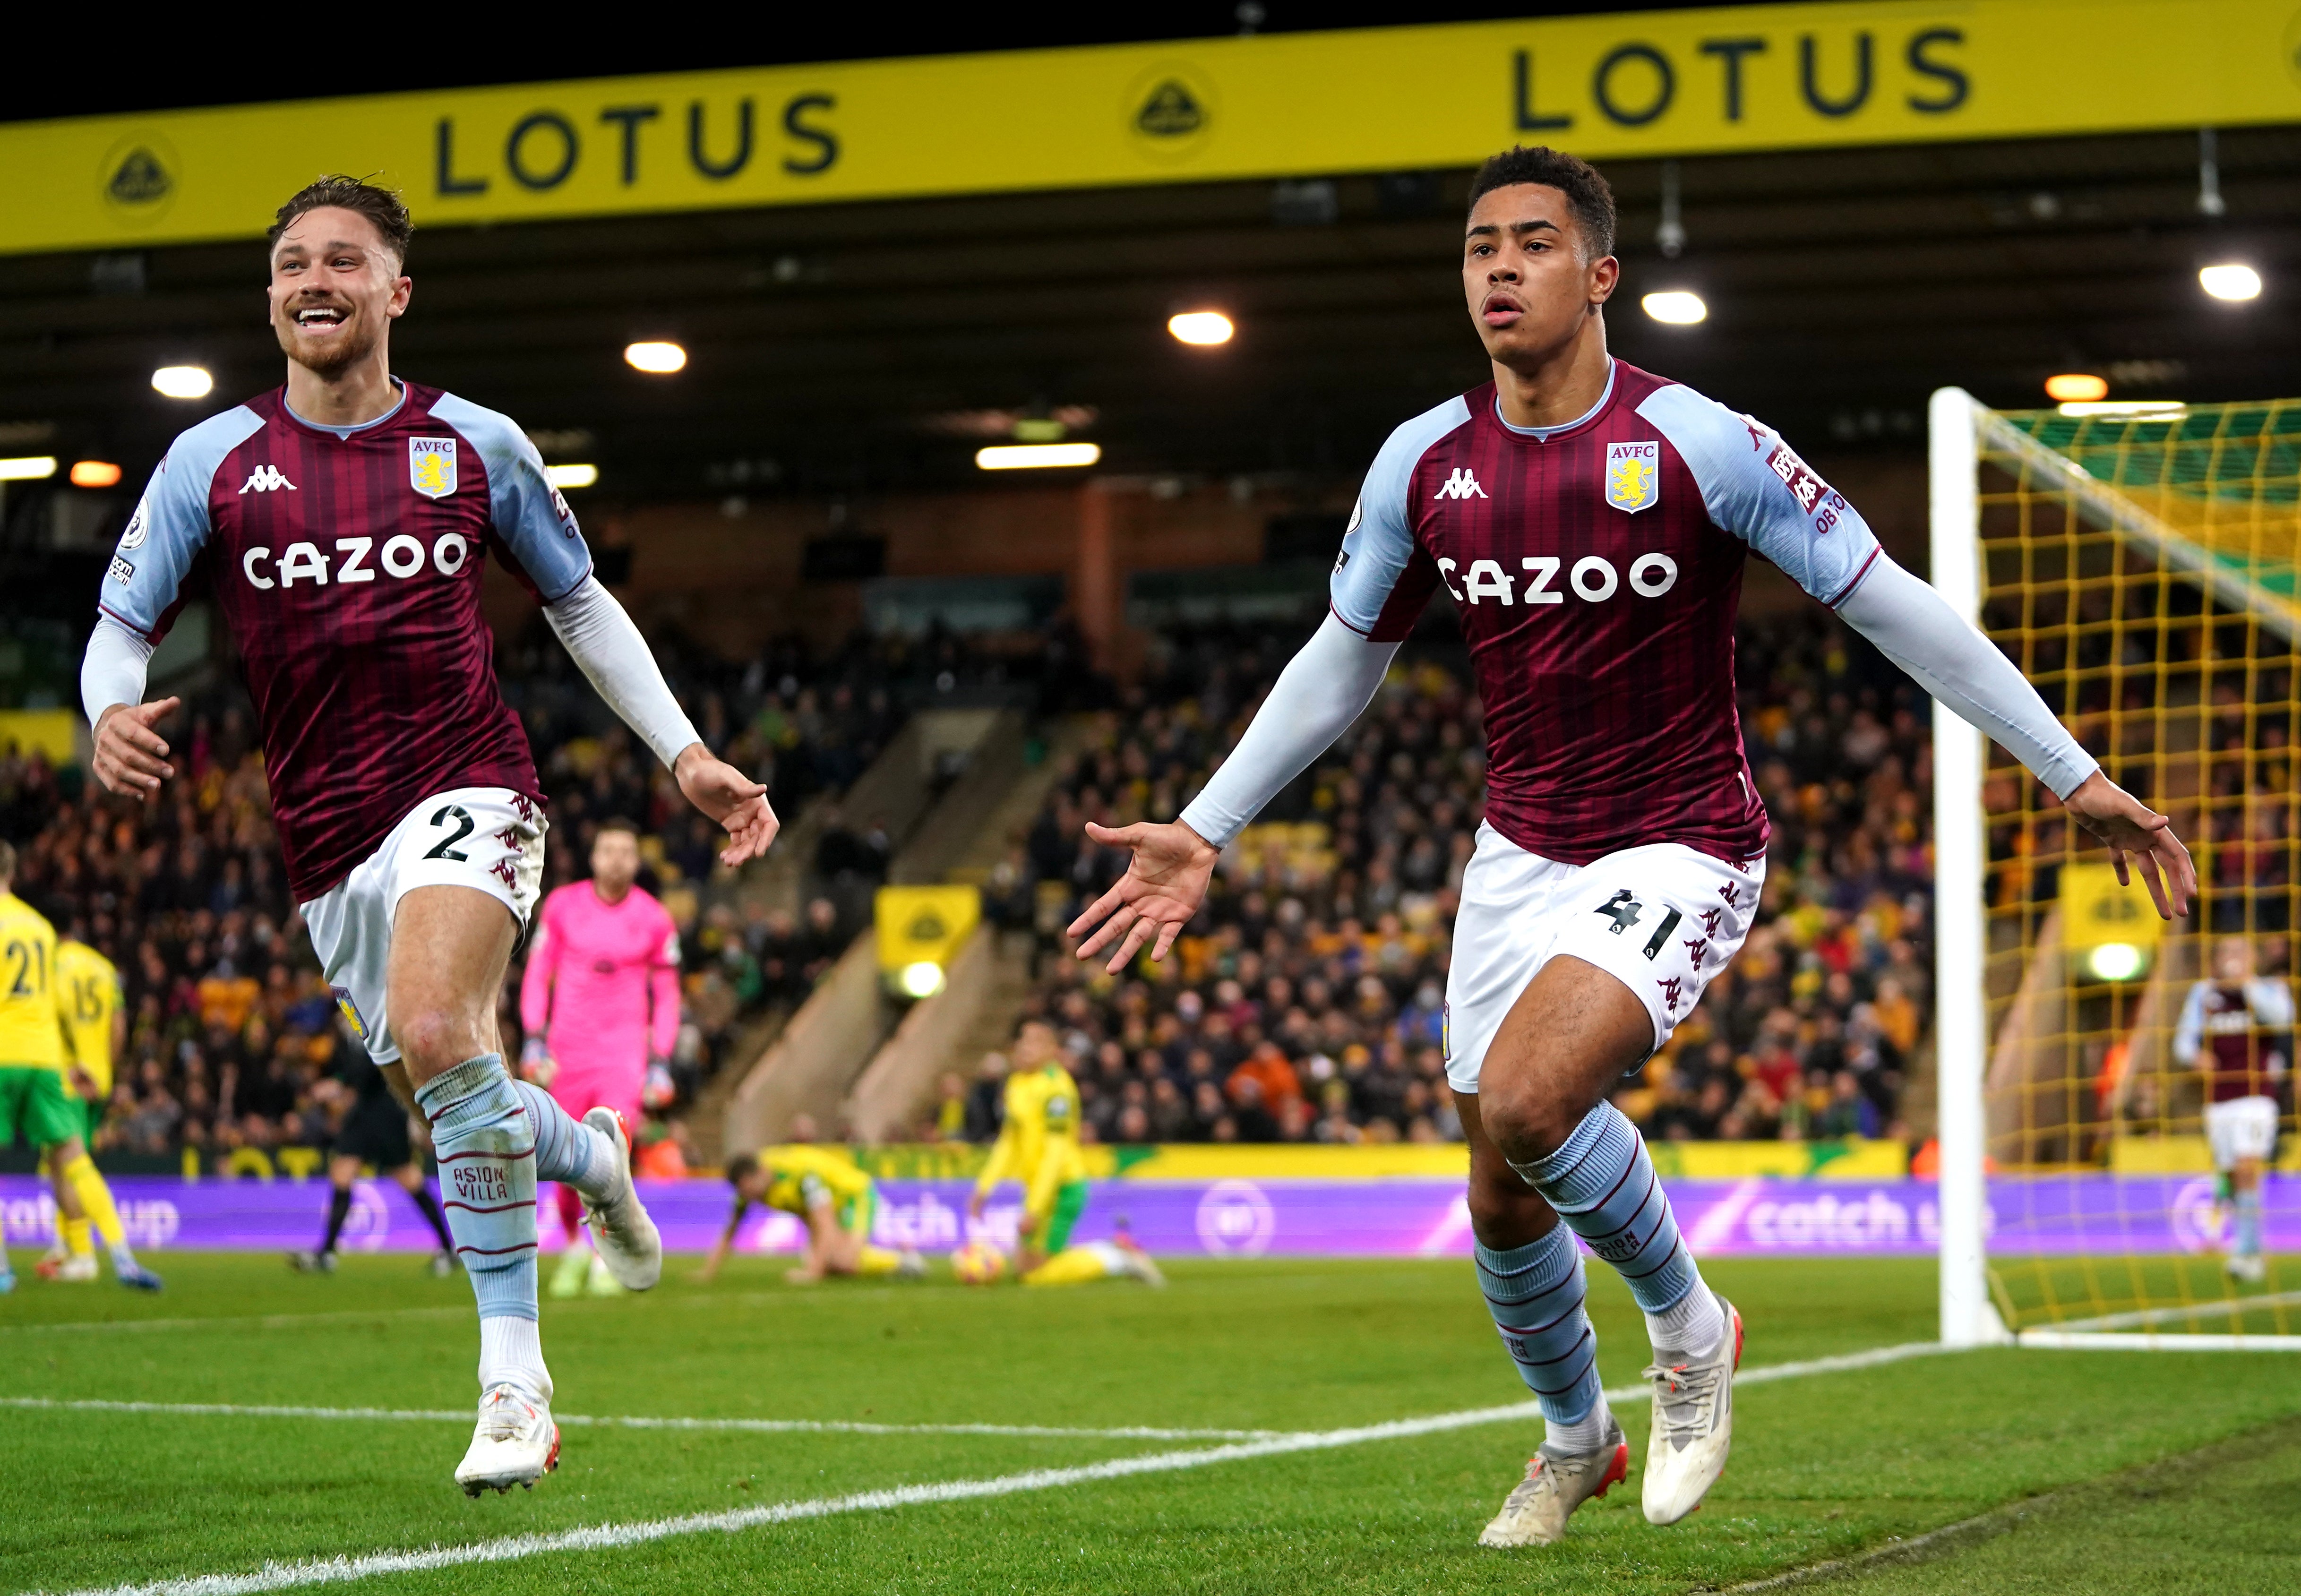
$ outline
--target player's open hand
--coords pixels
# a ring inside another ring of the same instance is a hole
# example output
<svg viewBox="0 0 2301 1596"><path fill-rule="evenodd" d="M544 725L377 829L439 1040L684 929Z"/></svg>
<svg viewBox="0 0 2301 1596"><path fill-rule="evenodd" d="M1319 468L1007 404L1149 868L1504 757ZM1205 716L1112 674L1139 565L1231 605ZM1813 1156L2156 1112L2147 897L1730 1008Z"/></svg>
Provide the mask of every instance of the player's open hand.
<svg viewBox="0 0 2301 1596"><path fill-rule="evenodd" d="M2197 891L2196 873L2189 853L2171 828L2169 817L2151 810L2096 771L2065 799L2065 807L2079 826L2109 848L2120 884L2129 885L2129 856L2137 863L2161 917L2170 919L2188 914Z"/></svg>
<svg viewBox="0 0 2301 1596"><path fill-rule="evenodd" d="M681 753L674 770L676 781L690 801L725 829L732 840L719 854L720 863L732 869L765 854L780 829L780 822L768 801L766 788L711 755L699 741Z"/></svg>
<svg viewBox="0 0 2301 1596"><path fill-rule="evenodd" d="M152 727L179 706L181 700L174 697L137 706L116 705L104 711L95 730L93 767L101 783L113 793L135 795L141 801L148 801L174 773L167 759L169 746Z"/></svg>
<svg viewBox="0 0 2301 1596"><path fill-rule="evenodd" d="M1119 942L1106 968L1117 974L1148 942L1154 960L1162 959L1203 902L1219 851L1184 823L1141 823L1116 830L1088 822L1086 835L1100 846L1129 848L1133 856L1125 875L1067 927L1069 936L1085 936L1076 952L1081 960L1093 957L1115 940Z"/></svg>

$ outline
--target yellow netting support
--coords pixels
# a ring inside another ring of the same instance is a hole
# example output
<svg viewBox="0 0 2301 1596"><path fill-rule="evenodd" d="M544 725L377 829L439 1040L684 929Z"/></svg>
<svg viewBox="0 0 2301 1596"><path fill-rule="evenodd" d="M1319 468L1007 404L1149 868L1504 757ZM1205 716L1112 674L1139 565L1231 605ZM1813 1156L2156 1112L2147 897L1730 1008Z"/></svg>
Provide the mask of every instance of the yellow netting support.
<svg viewBox="0 0 2301 1596"><path fill-rule="evenodd" d="M2263 1189L2266 1279L2234 1279L2224 1258L2236 1216L2207 1146L2203 1075L2174 1056L2173 1030L2190 986L2212 972L2218 938L2244 940L2258 973L2291 985L2300 918L2295 761L2301 737L2295 638L2301 633L2301 400L2075 417L2053 412L1982 414L1979 422L1981 623L2116 781L2169 815L2195 856L2205 895L2191 920L2161 930L2138 883L2122 891L2049 794L1993 745L1984 782L1987 1019L1989 1045L1985 1094L1993 1229L1987 1242L1991 1289L2010 1325L2168 1333L2292 1333L2301 1330L2301 1262L2280 1259L2280 1246L2301 1249L2301 1158L2288 1077L2275 1091L2281 1136ZM2263 1031L2260 1044L2291 1057L2292 1036Z"/></svg>

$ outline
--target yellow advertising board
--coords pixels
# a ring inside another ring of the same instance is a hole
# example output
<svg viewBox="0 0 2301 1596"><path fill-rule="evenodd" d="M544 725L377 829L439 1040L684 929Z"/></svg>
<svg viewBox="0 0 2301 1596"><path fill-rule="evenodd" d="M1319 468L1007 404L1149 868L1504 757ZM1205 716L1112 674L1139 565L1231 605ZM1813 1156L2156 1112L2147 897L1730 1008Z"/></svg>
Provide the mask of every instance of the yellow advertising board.
<svg viewBox="0 0 2301 1596"><path fill-rule="evenodd" d="M893 886L879 888L874 899L874 933L880 967L886 973L899 973L916 965L948 965L976 927L981 913L981 890L972 886Z"/></svg>
<svg viewBox="0 0 2301 1596"><path fill-rule="evenodd" d="M257 235L283 197L322 171L378 175L405 190L421 226L780 205L810 202L1467 166L1511 142L1549 142L1598 159L2301 121L2301 18L2287 0L1861 0L1857 3L1717 8L670 74L23 123L0 128L0 253L126 247Z"/></svg>

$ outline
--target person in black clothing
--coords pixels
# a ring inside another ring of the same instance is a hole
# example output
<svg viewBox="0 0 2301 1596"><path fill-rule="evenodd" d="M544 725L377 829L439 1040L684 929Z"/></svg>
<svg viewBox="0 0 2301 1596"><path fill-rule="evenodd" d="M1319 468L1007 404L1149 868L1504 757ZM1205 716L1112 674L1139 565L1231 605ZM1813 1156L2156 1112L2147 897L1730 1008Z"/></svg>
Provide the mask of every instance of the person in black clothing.
<svg viewBox="0 0 2301 1596"><path fill-rule="evenodd" d="M323 1240L317 1250L291 1252L289 1265L299 1273L331 1273L336 1269L338 1244L351 1208L353 1186L364 1165L388 1174L407 1194L432 1227L439 1246L428 1266L433 1276L445 1277L455 1268L454 1245L438 1199L426 1180L411 1141L408 1110L391 1094L384 1076L361 1048L340 1049L344 1070L322 1085L342 1106L342 1116L332 1142L328 1172L332 1191Z"/></svg>

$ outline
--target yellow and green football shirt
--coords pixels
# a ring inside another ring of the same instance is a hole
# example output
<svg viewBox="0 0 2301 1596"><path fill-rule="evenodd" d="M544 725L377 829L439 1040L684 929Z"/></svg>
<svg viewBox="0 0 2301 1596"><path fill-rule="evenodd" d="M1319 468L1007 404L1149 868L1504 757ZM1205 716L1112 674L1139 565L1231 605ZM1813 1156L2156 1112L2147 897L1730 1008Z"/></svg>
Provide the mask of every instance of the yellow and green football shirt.
<svg viewBox="0 0 2301 1596"><path fill-rule="evenodd" d="M0 893L0 1066L42 1066L59 1070L63 1064L57 936L47 920L11 893Z"/></svg>
<svg viewBox="0 0 2301 1596"><path fill-rule="evenodd" d="M875 1188L873 1180L840 1150L801 1143L764 1149L756 1157L770 1180L765 1201L771 1207L805 1217L814 1205L827 1200L838 1205L840 1224L849 1230L868 1225L875 1207Z"/></svg>
<svg viewBox="0 0 2301 1596"><path fill-rule="evenodd" d="M1079 1141L1079 1098L1075 1080L1060 1065L1050 1064L1040 1068L1010 1075L1004 1091L1005 1116L1000 1133L977 1181L976 1191L986 1195L1003 1180L1015 1179L1025 1184L1025 1212L1042 1219L1052 1211L1058 1191L1085 1180L1085 1166Z"/></svg>
<svg viewBox="0 0 2301 1596"><path fill-rule="evenodd" d="M57 945L56 960L60 1011L69 1064L77 1065L91 1078L102 1097L108 1098L113 1081L113 1040L115 1018L121 1004L121 990L117 969L99 952L84 943L66 938Z"/></svg>

